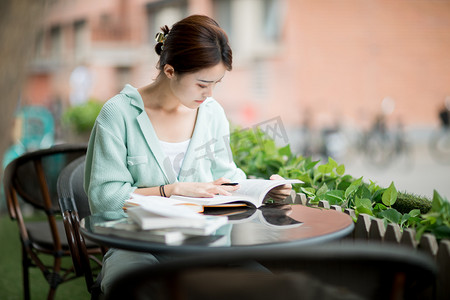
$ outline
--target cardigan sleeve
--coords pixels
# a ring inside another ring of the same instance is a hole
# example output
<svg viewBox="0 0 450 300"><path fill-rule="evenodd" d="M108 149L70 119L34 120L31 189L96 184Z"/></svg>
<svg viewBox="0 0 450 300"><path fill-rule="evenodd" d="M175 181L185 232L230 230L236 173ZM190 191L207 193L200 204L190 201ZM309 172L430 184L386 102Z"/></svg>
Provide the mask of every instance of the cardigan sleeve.
<svg viewBox="0 0 450 300"><path fill-rule="evenodd" d="M85 181L85 189L89 199L90 207L92 214L104 213L106 212L123 214L122 208L125 201L137 187L132 186L133 180L126 163L127 151L126 146L123 140L109 130L109 126L103 125L97 121L92 131L88 147L86 158Z"/></svg>

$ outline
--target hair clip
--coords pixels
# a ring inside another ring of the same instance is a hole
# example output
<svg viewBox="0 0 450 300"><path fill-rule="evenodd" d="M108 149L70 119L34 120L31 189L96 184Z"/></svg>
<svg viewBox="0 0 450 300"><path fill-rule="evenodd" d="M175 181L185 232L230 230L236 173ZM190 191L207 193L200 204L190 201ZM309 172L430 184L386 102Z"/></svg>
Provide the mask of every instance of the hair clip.
<svg viewBox="0 0 450 300"><path fill-rule="evenodd" d="M158 32L155 37L155 41L158 43L163 43L163 45L166 38L166 35L164 33L160 32Z"/></svg>
<svg viewBox="0 0 450 300"><path fill-rule="evenodd" d="M155 41L158 43L162 43L161 48L162 51L164 48L164 44L167 34L161 33L163 32L158 32L155 37Z"/></svg>

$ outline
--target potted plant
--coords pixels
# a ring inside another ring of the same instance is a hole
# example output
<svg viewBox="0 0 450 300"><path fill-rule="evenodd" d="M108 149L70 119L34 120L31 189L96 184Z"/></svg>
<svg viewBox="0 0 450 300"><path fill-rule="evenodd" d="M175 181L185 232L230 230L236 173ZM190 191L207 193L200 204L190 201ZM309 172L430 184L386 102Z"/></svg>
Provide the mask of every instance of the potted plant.
<svg viewBox="0 0 450 300"><path fill-rule="evenodd" d="M62 118L62 123L66 130L68 134L66 139L71 142L88 142L91 131L94 125L96 119L103 105L100 101L93 99L89 99L88 101L82 104L70 107L63 113Z"/></svg>

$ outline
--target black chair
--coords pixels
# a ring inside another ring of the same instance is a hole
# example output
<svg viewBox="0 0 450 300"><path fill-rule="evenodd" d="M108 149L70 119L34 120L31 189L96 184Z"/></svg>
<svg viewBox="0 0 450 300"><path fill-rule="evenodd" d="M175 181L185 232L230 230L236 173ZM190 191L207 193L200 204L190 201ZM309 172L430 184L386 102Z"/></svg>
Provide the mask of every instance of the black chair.
<svg viewBox="0 0 450 300"><path fill-rule="evenodd" d="M76 277L72 266L65 267L62 263L62 258L70 255L69 247L64 230L64 226L61 219L56 188L57 179L61 170L72 161L86 153L87 145L78 145L62 144L50 148L27 153L13 160L5 169L3 181L8 211L11 218L17 221L22 248L22 261L24 296L25 300L30 298L29 281L29 267L38 267L45 277L50 287L47 299L52 299L56 290L60 283L65 282ZM31 205L35 215L46 221L30 221L29 218L23 216L23 208ZM39 257L42 253L53 257L52 263L46 263Z"/></svg>
<svg viewBox="0 0 450 300"><path fill-rule="evenodd" d="M437 267L431 257L411 249L398 246L362 243L342 242L295 249L259 250L246 249L246 251L217 253L179 259L126 272L113 283L105 299L218 299L363 299L434 299ZM255 262L260 267L254 268Z"/></svg>
<svg viewBox="0 0 450 300"><path fill-rule="evenodd" d="M62 171L58 179L57 186L58 198L70 251L71 253L74 268L77 276L84 276L87 288L93 300L100 296L100 288L95 278L102 265L98 253L104 254L107 249L99 248L93 253L89 248L90 242L84 239L79 230L79 223L82 218L90 215L89 205L87 196L83 188L83 183L85 164L85 156L82 156L71 163ZM95 268L91 268L91 261L95 262Z"/></svg>

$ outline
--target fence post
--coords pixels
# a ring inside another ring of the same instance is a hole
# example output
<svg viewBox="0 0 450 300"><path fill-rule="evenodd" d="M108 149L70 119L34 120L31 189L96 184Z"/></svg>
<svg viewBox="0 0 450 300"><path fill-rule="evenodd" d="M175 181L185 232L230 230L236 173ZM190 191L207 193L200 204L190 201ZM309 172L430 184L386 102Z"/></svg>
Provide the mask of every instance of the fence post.
<svg viewBox="0 0 450 300"><path fill-rule="evenodd" d="M309 204L309 200L308 199L304 193L297 193L296 202L299 199L299 203L306 206ZM297 198L298 196L299 198Z"/></svg>
<svg viewBox="0 0 450 300"><path fill-rule="evenodd" d="M291 190L290 194L284 199L284 203L288 203L291 204L295 203L296 194L294 190Z"/></svg>
<svg viewBox="0 0 450 300"><path fill-rule="evenodd" d="M389 242L398 244L400 243L401 235L402 235L401 232L400 228L398 224L390 223L387 226L386 231L384 237L384 242Z"/></svg>
<svg viewBox="0 0 450 300"><path fill-rule="evenodd" d="M328 201L324 200L320 200L318 204L318 208L319 207L327 209L330 209L330 205Z"/></svg>
<svg viewBox="0 0 450 300"><path fill-rule="evenodd" d="M372 218L371 220L369 232L369 240L371 241L375 241L382 242L384 238L385 230L383 221L380 219Z"/></svg>
<svg viewBox="0 0 450 300"><path fill-rule="evenodd" d="M429 254L434 258L435 258L438 250L438 244L436 240L435 236L429 233L424 233L421 237L420 242L418 246L419 249Z"/></svg>
<svg viewBox="0 0 450 300"><path fill-rule="evenodd" d="M345 213L351 217L353 218L351 219L356 219L356 215L354 210L349 208L347 208L344 210L344 214Z"/></svg>
<svg viewBox="0 0 450 300"><path fill-rule="evenodd" d="M354 232L354 238L357 239L361 239L368 240L369 236L370 224L370 216L366 214L359 214L358 217L355 227Z"/></svg>
<svg viewBox="0 0 450 300"><path fill-rule="evenodd" d="M341 212L343 211L341 206L337 205L332 205L331 204L330 209Z"/></svg>
<svg viewBox="0 0 450 300"><path fill-rule="evenodd" d="M437 299L447 299L450 294L450 284L449 286L450 280L450 240L442 240L439 244L439 249L436 256L436 262L439 269L438 271L437 286Z"/></svg>
<svg viewBox="0 0 450 300"><path fill-rule="evenodd" d="M400 242L402 244L416 249L417 243L415 240L415 235L416 233L414 229L406 228L403 231L403 233Z"/></svg>

